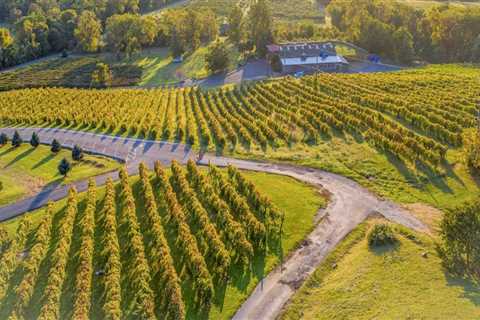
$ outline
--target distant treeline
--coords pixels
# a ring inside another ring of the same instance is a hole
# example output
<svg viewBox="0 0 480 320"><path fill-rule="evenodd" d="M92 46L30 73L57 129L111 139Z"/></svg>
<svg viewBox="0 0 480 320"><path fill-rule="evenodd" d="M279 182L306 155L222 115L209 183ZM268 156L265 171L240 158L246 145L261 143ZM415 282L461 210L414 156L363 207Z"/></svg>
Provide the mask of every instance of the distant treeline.
<svg viewBox="0 0 480 320"><path fill-rule="evenodd" d="M432 7L428 9L419 9L395 1L377 0L332 0L328 6L327 11L331 18L331 22L344 38L372 52L392 58L397 61L407 63L416 58L432 62L480 62L480 9L473 6L463 7L446 4Z"/></svg>

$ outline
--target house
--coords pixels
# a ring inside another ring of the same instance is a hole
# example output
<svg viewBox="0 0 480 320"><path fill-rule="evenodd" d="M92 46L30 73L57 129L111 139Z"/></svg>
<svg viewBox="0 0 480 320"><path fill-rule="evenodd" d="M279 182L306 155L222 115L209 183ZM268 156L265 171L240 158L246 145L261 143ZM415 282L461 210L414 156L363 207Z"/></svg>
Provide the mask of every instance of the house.
<svg viewBox="0 0 480 320"><path fill-rule="evenodd" d="M267 46L269 57L277 56L282 66L282 73L289 74L300 72L316 72L320 71L327 72L343 71L347 69L349 65L348 61L342 56L337 54L335 47L335 45L329 42L316 42L312 43L296 43L274 44Z"/></svg>

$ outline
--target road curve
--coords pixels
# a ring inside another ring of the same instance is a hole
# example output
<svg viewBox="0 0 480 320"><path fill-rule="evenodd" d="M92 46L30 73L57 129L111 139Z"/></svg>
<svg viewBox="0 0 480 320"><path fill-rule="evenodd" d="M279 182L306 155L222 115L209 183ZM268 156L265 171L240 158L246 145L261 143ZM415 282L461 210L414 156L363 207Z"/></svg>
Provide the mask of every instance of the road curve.
<svg viewBox="0 0 480 320"><path fill-rule="evenodd" d="M328 207L322 211L323 219L308 237L301 247L294 251L284 263L271 272L255 289L232 319L240 320L275 319L295 291L344 237L372 213L380 214L392 221L420 231L425 231L426 227L400 206L390 201L380 199L357 183L344 177L317 169L281 164L276 164L220 157L208 154L199 159L191 149L185 145L136 139L127 139L105 135L59 129L31 128L5 128L0 130L11 137L16 129L24 139L28 141L33 131L37 132L42 143L49 143L55 138L65 146L71 147L77 143L87 151L108 156L125 161L131 174L136 173L139 162L145 162L151 167L156 159L168 164L174 159L183 163L194 158L200 166L212 163L218 166L234 165L241 169L264 172L289 176L327 190L332 195ZM70 186L60 186L15 204L0 209L0 222L21 215L28 211L44 206L50 200L58 200L65 197ZM109 173L96 177L98 186L104 184L107 177L117 178L117 173ZM85 181L74 183L79 191L86 191L87 185Z"/></svg>

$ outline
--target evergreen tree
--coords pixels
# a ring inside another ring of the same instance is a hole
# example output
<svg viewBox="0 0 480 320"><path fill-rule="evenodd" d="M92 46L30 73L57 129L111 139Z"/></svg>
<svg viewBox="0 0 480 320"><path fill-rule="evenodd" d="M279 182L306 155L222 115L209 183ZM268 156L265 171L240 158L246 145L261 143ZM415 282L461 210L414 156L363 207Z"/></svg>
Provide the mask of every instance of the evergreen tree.
<svg viewBox="0 0 480 320"><path fill-rule="evenodd" d="M32 136L30 142L31 146L35 148L40 144L40 140L36 132L34 132L33 134L32 132Z"/></svg>
<svg viewBox="0 0 480 320"><path fill-rule="evenodd" d="M12 146L16 148L20 146L23 142L22 138L21 138L19 133L17 132L19 131L15 131L12 139Z"/></svg>
<svg viewBox="0 0 480 320"><path fill-rule="evenodd" d="M83 150L79 145L75 145L72 151L72 159L76 161L81 161L79 160L83 159L84 154Z"/></svg>
<svg viewBox="0 0 480 320"><path fill-rule="evenodd" d="M55 138L52 142L51 147L51 151L54 153L58 153L61 149L61 145Z"/></svg>
<svg viewBox="0 0 480 320"><path fill-rule="evenodd" d="M8 142L8 137L5 133L1 133L0 136L0 145L2 145L2 146L7 144Z"/></svg>
<svg viewBox="0 0 480 320"><path fill-rule="evenodd" d="M71 169L71 165L69 161L65 158L63 158L60 163L58 167L58 170L61 175L66 176Z"/></svg>

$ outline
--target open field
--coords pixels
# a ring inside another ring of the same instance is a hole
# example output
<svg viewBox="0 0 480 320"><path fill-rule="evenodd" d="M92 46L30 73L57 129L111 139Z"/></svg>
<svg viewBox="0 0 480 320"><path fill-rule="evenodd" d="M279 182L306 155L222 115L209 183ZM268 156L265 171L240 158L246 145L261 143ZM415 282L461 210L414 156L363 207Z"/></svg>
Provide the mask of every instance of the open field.
<svg viewBox="0 0 480 320"><path fill-rule="evenodd" d="M403 0L399 1L405 3L422 9L449 3L447 4L460 7L476 6L480 5L480 1L476 0L468 1L445 1L437 0L439 1L431 0Z"/></svg>
<svg viewBox="0 0 480 320"><path fill-rule="evenodd" d="M50 151L50 147L41 145L36 148L31 147L29 144L25 144L18 148L14 148L8 145L0 148L0 180L3 184L3 188L0 192L0 206L16 201L24 197L40 191L45 188L60 184L64 184L113 170L120 165L116 162L106 158L86 155L82 161L76 162L71 159L71 150L63 150L56 154L54 154ZM66 178L60 175L57 168L59 163L63 158L67 158L73 166L72 170Z"/></svg>
<svg viewBox="0 0 480 320"><path fill-rule="evenodd" d="M286 308L281 319L370 319L374 318L393 319L421 318L426 319L476 319L480 317L480 290L477 284L470 281L450 276L441 266L441 260L436 253L434 238L400 228L395 235L400 239L399 245L370 249L365 235L370 224L364 223L349 235L327 258L311 277L301 288ZM426 251L427 257L421 257Z"/></svg>
<svg viewBox="0 0 480 320"><path fill-rule="evenodd" d="M94 70L98 62L105 62L100 56L74 56L67 58L62 58L56 56L43 59L39 62L28 63L28 65L16 67L11 70L0 72L0 91L4 91L12 89L23 88L56 87L66 87L87 88L91 87L91 75ZM140 80L141 74L141 69L132 65L120 64L113 64L110 66L112 73L112 86L127 86L136 84Z"/></svg>
<svg viewBox="0 0 480 320"><path fill-rule="evenodd" d="M33 318L48 312L47 307L60 309L60 317L67 318L85 309L92 319L99 319L112 312L121 312L122 319L138 318L140 314L161 314L170 318L174 312L185 312L187 319L228 319L264 274L277 264L280 258L294 248L314 226L314 216L325 201L313 188L290 178L265 174L207 169L198 171L193 165L186 169L175 165L172 171L157 170L155 175L141 170L141 177L123 178L119 184L107 184L106 189L93 187L85 194L71 195L69 200L55 203L49 212L37 211L27 216L33 225L22 239L16 240L17 249L30 248L29 257L23 261L17 258L7 278L0 281L2 297L0 312L3 319L14 312ZM47 288L52 285L53 273L58 274L63 284L59 294L54 296ZM255 205L255 196L251 188L255 188L262 195L271 199L271 204ZM22 223L22 218L1 224L12 235ZM259 226L269 226L267 248L261 250L264 237L257 237L264 229ZM277 236L279 219L285 214L281 246ZM29 262L39 266L38 274L25 268ZM21 293L15 293L12 288L19 283L23 284ZM14 300L25 292L30 292L31 298ZM82 279L93 278L90 289ZM244 202L243 210L233 204L238 201ZM93 275L98 270L106 271L106 275ZM66 256L61 256L60 247L67 249ZM255 259L250 256L249 246L255 251ZM244 178L254 183L255 187L244 183ZM26 281L33 282L31 287L26 288ZM91 309L81 307L92 302ZM223 206L224 210L215 210L216 206ZM44 234L43 243L39 238L39 234ZM227 285L224 275L230 275ZM238 198L231 198L228 194L235 194ZM155 259L160 253L164 259ZM170 309L165 309L168 300Z"/></svg>
<svg viewBox="0 0 480 320"><path fill-rule="evenodd" d="M479 190L477 178L471 175L464 163L463 145L464 137L475 125L478 69L466 66L437 66L386 74L330 75L326 74L298 79L289 78L242 87L201 91L194 88L159 90L110 90L106 91L61 89L46 89L8 92L0 94L0 116L4 124L24 126L58 126L72 129L102 132L124 136L135 136L184 142L198 149L243 157L286 161L321 168L350 177L383 196L406 203L425 202L440 208L450 207L478 196ZM36 107L31 111L31 101L35 101Z"/></svg>

